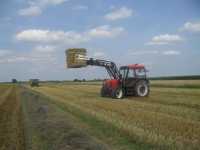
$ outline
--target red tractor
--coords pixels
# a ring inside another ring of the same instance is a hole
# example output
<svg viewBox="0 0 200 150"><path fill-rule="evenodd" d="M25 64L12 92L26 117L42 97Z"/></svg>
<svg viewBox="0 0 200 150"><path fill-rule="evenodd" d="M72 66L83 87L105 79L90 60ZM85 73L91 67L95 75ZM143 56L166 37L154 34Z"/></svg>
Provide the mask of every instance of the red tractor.
<svg viewBox="0 0 200 150"><path fill-rule="evenodd" d="M114 62L96 59L95 60L90 58L87 62L87 66L88 65L102 66L105 67L111 79L107 80L104 80L103 85L101 89L101 96L103 97L108 96L114 98L120 99L124 97L125 96L131 96L129 95L135 96L144 97L149 95L149 81L147 78L145 66L141 64L134 64L125 66L121 66L120 69L117 68Z"/></svg>
<svg viewBox="0 0 200 150"><path fill-rule="evenodd" d="M108 96L114 98L120 99L124 97L124 96L128 96L130 95L144 97L149 95L149 81L147 78L145 66L141 64L135 64L124 66L122 66L118 69L115 63L111 61L96 59L91 58L87 59L86 56L86 50L84 49L70 49L66 51L68 68L78 68L88 66L88 65L105 67L111 79L107 80L104 80L103 85L101 89L101 96L103 97Z"/></svg>

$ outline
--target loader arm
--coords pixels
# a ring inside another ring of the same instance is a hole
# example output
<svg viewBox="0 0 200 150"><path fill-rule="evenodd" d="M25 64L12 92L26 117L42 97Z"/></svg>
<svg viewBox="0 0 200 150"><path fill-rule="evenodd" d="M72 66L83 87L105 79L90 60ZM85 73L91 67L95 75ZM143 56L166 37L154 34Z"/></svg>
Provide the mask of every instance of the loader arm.
<svg viewBox="0 0 200 150"><path fill-rule="evenodd" d="M105 67L108 73L111 78L113 77L115 79L121 79L121 76L119 70L114 62L105 60L95 59L91 58L87 60L87 65L98 66Z"/></svg>

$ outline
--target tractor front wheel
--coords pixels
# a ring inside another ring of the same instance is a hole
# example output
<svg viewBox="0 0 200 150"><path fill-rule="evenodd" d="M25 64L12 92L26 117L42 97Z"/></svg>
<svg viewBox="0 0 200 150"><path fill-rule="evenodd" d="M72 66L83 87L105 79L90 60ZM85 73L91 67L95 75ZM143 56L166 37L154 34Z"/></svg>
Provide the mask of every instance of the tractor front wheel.
<svg viewBox="0 0 200 150"><path fill-rule="evenodd" d="M120 87L116 89L115 89L112 94L112 97L118 99L122 99L124 95L124 92L122 88Z"/></svg>
<svg viewBox="0 0 200 150"><path fill-rule="evenodd" d="M143 81L139 81L136 85L135 88L135 95L140 97L144 97L149 95L149 84L145 81L141 80Z"/></svg>

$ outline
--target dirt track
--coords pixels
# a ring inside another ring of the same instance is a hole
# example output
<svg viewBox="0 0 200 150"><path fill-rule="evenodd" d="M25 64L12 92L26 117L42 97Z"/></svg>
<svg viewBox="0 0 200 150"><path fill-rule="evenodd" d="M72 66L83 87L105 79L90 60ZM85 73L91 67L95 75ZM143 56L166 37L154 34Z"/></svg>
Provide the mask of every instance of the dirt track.
<svg viewBox="0 0 200 150"><path fill-rule="evenodd" d="M5 89L3 89L0 95L0 149L3 150L21 150L25 149L24 139L23 124L22 117L22 113L20 103L19 97L18 99L17 94L17 88L15 87L8 87Z"/></svg>

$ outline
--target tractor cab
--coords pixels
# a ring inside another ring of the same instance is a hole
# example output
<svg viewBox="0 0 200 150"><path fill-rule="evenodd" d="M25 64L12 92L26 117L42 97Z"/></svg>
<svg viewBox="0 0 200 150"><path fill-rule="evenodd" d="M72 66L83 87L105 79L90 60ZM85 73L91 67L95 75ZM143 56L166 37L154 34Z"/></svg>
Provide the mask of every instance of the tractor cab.
<svg viewBox="0 0 200 150"><path fill-rule="evenodd" d="M142 64L133 64L131 65L125 66L121 66L120 68L120 72L122 80L126 80L127 78L131 78L138 79L136 78L140 79L142 78L146 79L146 74L147 70L146 70L144 65Z"/></svg>
<svg viewBox="0 0 200 150"><path fill-rule="evenodd" d="M145 96L147 96L149 92L149 80L147 78L147 71L144 65L142 64L130 64L132 65L122 66L120 67L121 81L122 86L124 90L124 94L127 95Z"/></svg>

